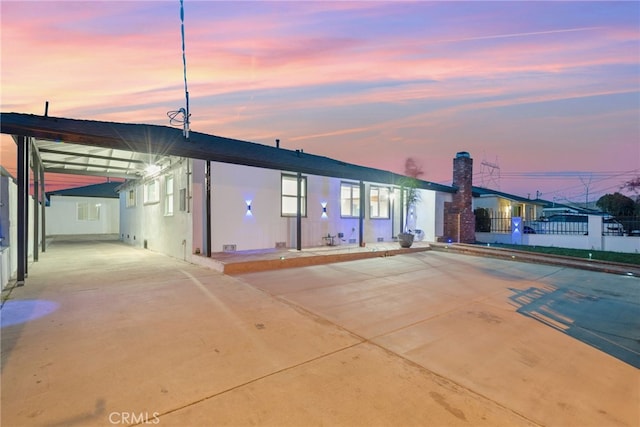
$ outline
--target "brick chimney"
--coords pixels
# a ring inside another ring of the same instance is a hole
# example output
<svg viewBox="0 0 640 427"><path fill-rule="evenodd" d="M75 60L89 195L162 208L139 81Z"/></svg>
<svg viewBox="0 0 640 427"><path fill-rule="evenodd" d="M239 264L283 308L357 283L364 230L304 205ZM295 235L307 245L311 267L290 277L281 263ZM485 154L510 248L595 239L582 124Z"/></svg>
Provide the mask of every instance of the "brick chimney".
<svg viewBox="0 0 640 427"><path fill-rule="evenodd" d="M443 240L447 242L475 243L475 217L472 206L472 187L473 161L468 152L458 152L453 160L453 185L457 190L453 196L452 201L445 203L444 222L444 233Z"/></svg>

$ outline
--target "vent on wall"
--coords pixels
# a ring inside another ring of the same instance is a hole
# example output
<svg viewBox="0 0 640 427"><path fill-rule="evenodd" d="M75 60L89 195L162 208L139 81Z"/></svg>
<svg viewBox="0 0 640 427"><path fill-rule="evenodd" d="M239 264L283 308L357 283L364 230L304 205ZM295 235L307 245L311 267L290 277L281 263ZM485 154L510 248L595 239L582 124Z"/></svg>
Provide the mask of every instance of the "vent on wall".
<svg viewBox="0 0 640 427"><path fill-rule="evenodd" d="M378 237L377 240L377 242L384 242L384 237Z"/></svg>
<svg viewBox="0 0 640 427"><path fill-rule="evenodd" d="M278 249L285 249L286 247L286 242L276 242L275 244L275 248Z"/></svg>
<svg viewBox="0 0 640 427"><path fill-rule="evenodd" d="M223 252L235 252L237 248L237 245L235 244L226 244L224 245L223 246Z"/></svg>

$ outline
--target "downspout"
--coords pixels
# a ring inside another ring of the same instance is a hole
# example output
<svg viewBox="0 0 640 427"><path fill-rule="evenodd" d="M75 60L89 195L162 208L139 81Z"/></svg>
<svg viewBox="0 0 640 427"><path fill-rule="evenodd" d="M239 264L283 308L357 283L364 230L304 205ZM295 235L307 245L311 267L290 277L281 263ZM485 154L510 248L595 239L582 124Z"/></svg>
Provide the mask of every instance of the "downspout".
<svg viewBox="0 0 640 427"><path fill-rule="evenodd" d="M189 213L191 212L190 208L191 196L191 190L190 186L191 180L191 175L192 175L190 167L191 167L191 161L192 161L189 157L186 162L187 171L186 172L187 177L186 181L185 208L186 212Z"/></svg>

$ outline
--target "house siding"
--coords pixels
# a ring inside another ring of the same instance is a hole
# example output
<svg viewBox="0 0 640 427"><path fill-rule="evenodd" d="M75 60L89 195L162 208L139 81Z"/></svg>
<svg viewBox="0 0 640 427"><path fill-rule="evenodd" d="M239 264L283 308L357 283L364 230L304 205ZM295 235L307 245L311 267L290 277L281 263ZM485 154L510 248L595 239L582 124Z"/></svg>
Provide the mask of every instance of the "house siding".
<svg viewBox="0 0 640 427"><path fill-rule="evenodd" d="M124 242L188 260L196 253L205 253L206 246L204 233L206 193L205 172L205 160L184 160L156 177L160 190L159 201L144 204L144 187L149 178L127 183L122 187L120 195L120 235ZM211 161L211 252L220 252L234 248L238 250L257 250L274 248L281 243L287 248L295 248L297 241L297 217L281 215L281 181L283 173L296 176L296 172L276 170ZM302 247L325 246L329 241L324 237L333 236L335 244L351 244L360 242L360 218L341 217L340 185L345 182L360 185L360 181L304 174L307 183L306 214L302 219ZM399 204L399 190L384 184L365 182L365 206L363 224L363 242L392 241L399 231L401 211ZM417 227L425 232L425 241L435 241L443 228L443 203L451 197L433 190L421 190L422 202L417 208ZM370 218L370 189L372 185L390 188L396 197L390 204L390 218ZM169 173L174 176L175 215L165 216L163 210L163 183ZM186 211L178 211L180 189L190 189ZM136 199L135 206L127 207L128 190L135 188ZM251 215L247 214L247 203L251 200ZM326 204L326 215L323 215L323 204Z"/></svg>
<svg viewBox="0 0 640 427"><path fill-rule="evenodd" d="M162 174L149 178L124 184L120 192L120 238L125 243L163 253L179 259L189 260L192 252L192 216L188 210L180 211L180 190L188 188L189 170L187 165L188 161L180 161ZM174 184L173 198L174 202L173 215L165 215L165 208L164 201L166 196L165 181L168 175L173 176ZM149 203L144 202L144 185L153 179L158 180L159 200ZM135 189L135 206L127 206L128 193L129 189Z"/></svg>
<svg viewBox="0 0 640 427"><path fill-rule="evenodd" d="M117 234L119 231L119 201L115 198L83 197L50 195L50 205L46 209L46 231L48 235L70 235L93 234ZM98 220L79 220L77 217L77 203L85 203L100 204L100 216Z"/></svg>
<svg viewBox="0 0 640 427"><path fill-rule="evenodd" d="M18 260L17 255L17 232L18 218L17 209L18 189L13 177L4 174L0 174L0 237L2 237L0 244L0 288L4 289L11 279L16 277ZM36 204L33 198L28 196L28 209L29 215L27 233L27 243L26 248L28 261L33 261L34 249L33 241L34 233L34 213ZM39 230L38 241L38 248L41 249L41 230Z"/></svg>

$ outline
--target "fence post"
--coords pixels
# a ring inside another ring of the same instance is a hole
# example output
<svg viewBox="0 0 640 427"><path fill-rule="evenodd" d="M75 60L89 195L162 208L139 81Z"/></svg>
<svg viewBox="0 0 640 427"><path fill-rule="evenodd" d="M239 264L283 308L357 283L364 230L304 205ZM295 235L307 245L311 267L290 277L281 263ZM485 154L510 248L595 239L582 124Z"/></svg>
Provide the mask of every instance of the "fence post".
<svg viewBox="0 0 640 427"><path fill-rule="evenodd" d="M603 217L598 215L588 215L588 247L593 250L603 250Z"/></svg>

